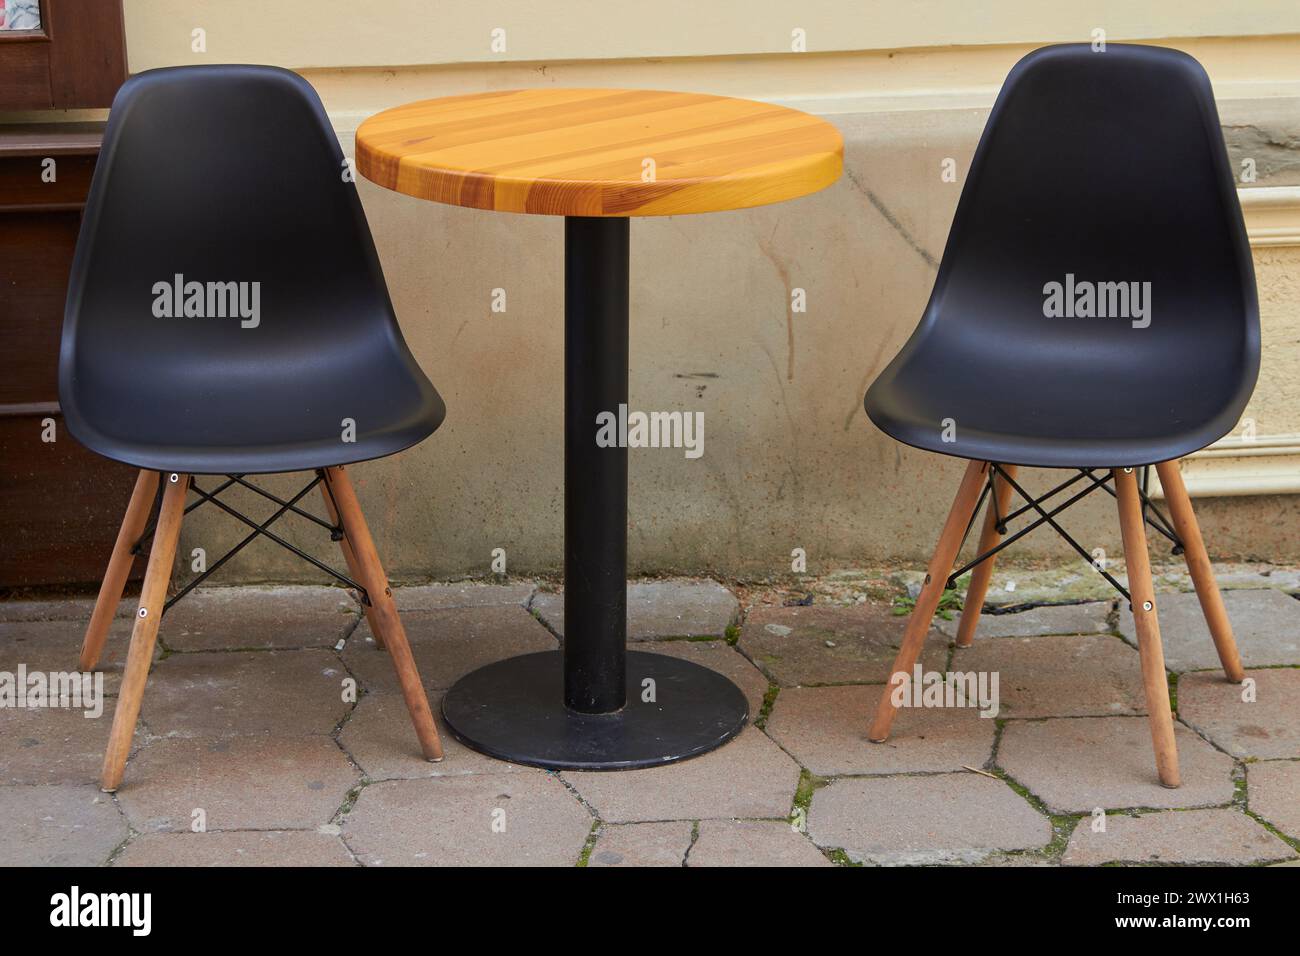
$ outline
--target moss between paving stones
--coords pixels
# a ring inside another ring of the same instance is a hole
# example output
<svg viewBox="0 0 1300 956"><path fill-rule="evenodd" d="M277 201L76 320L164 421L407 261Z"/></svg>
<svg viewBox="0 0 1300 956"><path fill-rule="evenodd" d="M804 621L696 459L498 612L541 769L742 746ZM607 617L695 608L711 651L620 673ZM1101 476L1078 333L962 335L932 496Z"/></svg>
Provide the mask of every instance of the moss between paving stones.
<svg viewBox="0 0 1300 956"><path fill-rule="evenodd" d="M756 729L764 730L780 691L779 685L774 682L769 682L758 714L752 723Z"/></svg>
<svg viewBox="0 0 1300 956"><path fill-rule="evenodd" d="M802 810L806 814L809 810L813 796L817 790L829 785L830 779L817 776L805 768L801 768L801 772L792 806L791 817L797 811Z"/></svg>
<svg viewBox="0 0 1300 956"><path fill-rule="evenodd" d="M598 837L602 829L602 822L598 819L593 819L591 829L577 860L575 865L580 868L588 867L591 855L594 849Z"/></svg>
<svg viewBox="0 0 1300 956"><path fill-rule="evenodd" d="M988 771L999 778L1041 814L1047 817L1052 828L1053 838L1045 847L1036 849L1007 851L1007 856L1018 857L1037 857L1059 863L1064 853L1075 828L1086 815L1052 814L1043 801L1004 771L998 768Z"/></svg>
<svg viewBox="0 0 1300 956"><path fill-rule="evenodd" d="M806 822L810 810L811 802L816 791L825 787L832 782L830 778L820 777L801 767L801 773L792 805L791 820L801 811ZM852 860L842 848L817 848L833 863L840 866L862 867L862 863Z"/></svg>

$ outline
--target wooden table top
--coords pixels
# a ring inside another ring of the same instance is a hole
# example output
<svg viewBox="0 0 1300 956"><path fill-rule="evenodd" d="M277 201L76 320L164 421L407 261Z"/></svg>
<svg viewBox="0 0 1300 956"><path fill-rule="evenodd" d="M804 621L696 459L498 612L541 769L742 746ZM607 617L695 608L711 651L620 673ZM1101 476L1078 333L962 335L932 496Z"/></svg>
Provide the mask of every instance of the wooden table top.
<svg viewBox="0 0 1300 956"><path fill-rule="evenodd" d="M433 201L488 210L571 216L649 216L709 212L775 203L817 191L836 181L842 169L843 140L833 125L798 110L747 100L702 94L635 90L547 88L474 94L421 101L380 112L363 122L356 133L356 166L363 175L386 188Z"/></svg>

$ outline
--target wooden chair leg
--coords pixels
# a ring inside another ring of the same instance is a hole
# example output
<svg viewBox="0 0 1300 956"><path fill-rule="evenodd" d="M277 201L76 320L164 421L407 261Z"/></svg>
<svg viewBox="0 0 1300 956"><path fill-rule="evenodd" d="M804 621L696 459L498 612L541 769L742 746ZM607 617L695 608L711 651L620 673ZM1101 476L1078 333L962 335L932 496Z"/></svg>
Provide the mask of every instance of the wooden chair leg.
<svg viewBox="0 0 1300 956"><path fill-rule="evenodd" d="M995 559L991 556L973 569L960 617L956 642L957 647L967 647L972 644L982 611L982 607L991 581ZM996 504L988 507L979 541L977 554L981 554L995 546L1002 536L997 527L996 516L1006 514L1012 490L1009 483L995 473L992 477L993 487L992 499ZM1013 480L1017 472L1017 465L1002 465L1003 469Z"/></svg>
<svg viewBox="0 0 1300 956"><path fill-rule="evenodd" d="M1123 545L1128 574L1128 585L1135 622L1148 716L1159 778L1164 787L1174 788L1181 786L1172 715L1142 511L1136 476L1133 469L1113 469Z"/></svg>
<svg viewBox="0 0 1300 956"><path fill-rule="evenodd" d="M892 669L890 681L883 690L867 737L874 742L882 742L888 738L896 712L891 691L901 675L910 680L913 667L918 658L944 590L965 533L974 513L989 467L988 462L970 461L945 523L914 608L908 620L900 648Z"/></svg>
<svg viewBox="0 0 1300 956"><path fill-rule="evenodd" d="M396 609L389 585L351 483L342 465L325 469L325 478L337 509L346 540L350 543L360 584L366 589L371 606L371 626L378 639L381 635L393 661L405 700L425 757L431 761L440 761L444 755L425 692L401 621Z"/></svg>
<svg viewBox="0 0 1300 956"><path fill-rule="evenodd" d="M1245 677L1243 668L1227 614L1189 497L1184 484L1177 461L1167 461L1156 465L1157 471L1177 534L1183 543L1185 560L1203 612L1227 679L1234 683L1240 683Z"/></svg>
<svg viewBox="0 0 1300 956"><path fill-rule="evenodd" d="M107 792L114 792L121 783L140 711L143 693L152 659L167 589L171 578L189 484L189 475L173 474L168 477L150 552L146 573L102 772L102 788Z"/></svg>
<svg viewBox="0 0 1300 956"><path fill-rule="evenodd" d="M140 470L110 558L84 638L80 655L79 668L83 672L95 669L124 590L134 559L133 550L143 534L156 494L160 475L156 471Z"/></svg>
<svg viewBox="0 0 1300 956"><path fill-rule="evenodd" d="M350 576L358 583L362 583L362 573L354 552L346 534L339 541ZM363 604L363 611L376 645L380 649L384 648L384 638L381 630L382 624L378 621L373 604ZM343 527L327 482L321 484L321 493L328 514L332 523L337 527Z"/></svg>

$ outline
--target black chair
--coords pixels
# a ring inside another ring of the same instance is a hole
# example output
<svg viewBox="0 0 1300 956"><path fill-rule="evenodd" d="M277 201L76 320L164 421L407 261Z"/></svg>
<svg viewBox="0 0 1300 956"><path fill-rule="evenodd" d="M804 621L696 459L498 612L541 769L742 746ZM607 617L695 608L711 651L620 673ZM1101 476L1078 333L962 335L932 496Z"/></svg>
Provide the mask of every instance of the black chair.
<svg viewBox="0 0 1300 956"><path fill-rule="evenodd" d="M914 334L865 395L865 410L878 428L906 445L970 460L894 664L892 683L911 673L943 590L973 568L956 644L970 645L998 551L1033 527L1048 523L1091 563L1094 556L1066 534L1055 518L1064 508L1099 488L1117 497L1130 590L1095 563L1133 608L1159 778L1168 787L1179 785L1177 755L1144 528L1148 523L1184 554L1228 680L1244 679L1235 642L1180 472L1179 459L1233 430L1253 390L1259 363L1258 309L1250 252L1208 78L1196 60L1178 51L1140 46L1061 45L1033 51L1014 67L1000 92L972 161L928 306ZM1077 473L1036 499L1016 482L1016 465L1072 470ZM954 572L953 563L985 497L990 503L975 560ZM886 740L895 712L890 693L884 693L868 737ZM1151 464L1159 474L1172 522L1147 498L1146 475ZM1023 515L1033 522L999 544L1009 521ZM1012 489L1027 503L1008 514ZM1063 505L1046 502L1069 491Z"/></svg>
<svg viewBox="0 0 1300 956"><path fill-rule="evenodd" d="M89 196L70 278L59 367L60 404L70 433L92 451L141 469L84 641L80 667L94 669L134 557L146 540L153 540L103 773L103 789L114 791L121 781L162 613L231 556L223 556L170 600L166 599L183 514L209 501L252 529L234 551L261 535L274 540L358 590L375 638L393 657L425 758L441 759L439 736L382 568L344 465L394 454L428 437L443 420L446 407L409 352L397 325L365 216L336 137L312 86L292 72L258 65L155 69L129 79L115 97ZM351 577L337 573L269 530L272 523L291 512L324 527L340 542ZM255 522L217 497L228 488L253 490L277 506L270 520ZM315 471L308 486L287 501L256 486L247 475ZM320 484L328 521L299 508L298 501ZM155 528L146 528L162 473L165 479ZM199 486L194 475L225 476L209 490Z"/></svg>

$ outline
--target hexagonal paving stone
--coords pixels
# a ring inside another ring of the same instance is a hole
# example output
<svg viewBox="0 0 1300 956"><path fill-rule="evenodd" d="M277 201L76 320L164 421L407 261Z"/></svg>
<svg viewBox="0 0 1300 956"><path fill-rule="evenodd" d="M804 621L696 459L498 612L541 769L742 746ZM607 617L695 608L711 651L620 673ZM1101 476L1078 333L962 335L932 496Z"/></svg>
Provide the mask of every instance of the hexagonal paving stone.
<svg viewBox="0 0 1300 956"><path fill-rule="evenodd" d="M114 867L177 867L274 866L310 867L333 867L357 865L337 833L325 833L310 830L288 831L267 830L194 833L153 833L134 837L113 862Z"/></svg>
<svg viewBox="0 0 1300 956"><path fill-rule="evenodd" d="M965 766L981 767L991 758L996 729L996 721L980 717L975 709L902 708L896 717L889 740L878 745L867 740L866 733L883 687L877 685L794 688L781 689L767 724L766 732L810 771L820 776L931 771L956 771Z"/></svg>
<svg viewBox="0 0 1300 956"><path fill-rule="evenodd" d="M980 868L1013 868L1054 867L1059 864L1037 853L999 852L980 860L979 864Z"/></svg>
<svg viewBox="0 0 1300 956"><path fill-rule="evenodd" d="M1295 840L1300 838L1300 761L1272 761L1247 764L1247 805L1249 809Z"/></svg>
<svg viewBox="0 0 1300 956"><path fill-rule="evenodd" d="M987 612L981 613L975 636L976 643L985 638L1024 637L1055 635L1101 634L1109 631L1108 618L1113 605L1109 600L1078 604L1035 607L1012 613L995 614ZM951 620L936 618L935 627L950 637L956 638L962 613L956 612Z"/></svg>
<svg viewBox="0 0 1300 956"><path fill-rule="evenodd" d="M1227 682L1221 672L1201 672L1182 675L1178 684L1179 717L1223 749L1236 756L1271 759L1300 757L1300 669L1250 669L1246 676L1255 681L1254 700L1247 702L1242 699L1245 687Z"/></svg>
<svg viewBox="0 0 1300 956"><path fill-rule="evenodd" d="M687 865L694 867L811 867L833 865L806 836L796 831L788 823L773 821L722 821L709 820L701 822L698 837L687 858Z"/></svg>
<svg viewBox="0 0 1300 956"><path fill-rule="evenodd" d="M0 708L0 784L26 784L91 783L98 780L111 727L114 699L106 701L103 714L97 719L86 718L81 711L61 709L22 709ZM143 739L138 728L133 746L138 747Z"/></svg>
<svg viewBox="0 0 1300 956"><path fill-rule="evenodd" d="M17 675L20 665L25 666L28 673L75 672L79 666L78 661L86 620L56 621L0 622L0 671ZM114 619L96 670L103 673L103 687L106 694L117 694L134 621L132 617ZM155 649L155 660L162 650Z"/></svg>
<svg viewBox="0 0 1300 956"><path fill-rule="evenodd" d="M1300 591L1300 566L1285 567L1262 562L1252 562L1240 563L1216 561L1214 565L1215 577L1220 589L1254 589L1269 588L1292 592ZM1185 565L1175 565L1174 569L1180 572L1179 590L1192 590L1192 585Z"/></svg>
<svg viewBox="0 0 1300 956"><path fill-rule="evenodd" d="M297 586L197 588L169 610L158 633L166 647L188 651L316 647L333 647L353 629L360 614L359 608L346 589L332 587Z"/></svg>
<svg viewBox="0 0 1300 956"><path fill-rule="evenodd" d="M608 825L601 828L588 862L589 867L681 867L691 845L692 824L686 820L668 822Z"/></svg>
<svg viewBox="0 0 1300 956"><path fill-rule="evenodd" d="M739 605L735 596L723 586L711 580L671 579L634 582L628 583L627 594L628 617L627 638L634 641L706 636L722 636L737 617ZM562 593L548 592L535 595L531 606L554 632L563 636L564 598Z"/></svg>
<svg viewBox="0 0 1300 956"><path fill-rule="evenodd" d="M96 600L93 596L79 597L0 600L0 622L59 621L81 622L82 626L90 619ZM135 610L135 598L127 596L123 599L115 611L116 617L131 618Z"/></svg>
<svg viewBox="0 0 1300 956"><path fill-rule="evenodd" d="M852 860L891 865L910 865L949 862L977 862L994 851L1029 849L1046 845L1052 838L1051 823L1002 781L971 773L836 780L813 795L808 822L809 835L819 847L843 849Z"/></svg>
<svg viewBox="0 0 1300 956"><path fill-rule="evenodd" d="M515 605L526 606L536 589L535 584L529 580L507 584L494 584L467 581L463 582L398 587L394 589L394 601L400 613L458 607L478 607L498 605Z"/></svg>
<svg viewBox="0 0 1300 956"><path fill-rule="evenodd" d="M1172 808L1226 804L1233 798L1232 759L1209 745L1185 726L1175 723L1175 739L1178 750L1182 784L1178 789L1164 788L1159 781L1146 717L1116 717L1112 718L1070 718L1042 721L1009 721L1004 728L996 763L1056 812L1073 813L1091 812L1094 808L1113 809L1133 807Z"/></svg>
<svg viewBox="0 0 1300 956"><path fill-rule="evenodd" d="M522 607L504 605L404 613L402 618L423 684L431 690L445 690L467 673L489 663L524 653L557 649L558 645L554 637ZM367 623L363 621L349 640L343 652L343 661L370 691L400 692L391 658L375 646Z"/></svg>
<svg viewBox="0 0 1300 956"><path fill-rule="evenodd" d="M1095 571L1078 561L1040 569L1025 567L1004 559L1005 555L995 562L992 578L985 599L985 605L999 608L1016 607L1028 604L1058 605L1066 601L1105 602L1113 599L1114 589ZM895 571L890 577L896 585L905 585L914 597L925 574L924 569ZM1014 559L1016 546L1012 544L1010 554Z"/></svg>
<svg viewBox="0 0 1300 956"><path fill-rule="evenodd" d="M1276 590L1237 590L1223 592L1223 598L1242 660L1247 668L1275 665L1300 664L1300 602L1286 594ZM1176 672L1217 668L1221 666L1195 593L1160 595L1157 603L1166 667ZM1119 615L1120 631L1124 638L1136 646L1132 614L1124 608Z"/></svg>
<svg viewBox="0 0 1300 956"><path fill-rule="evenodd" d="M561 774L596 811L603 820L610 823L707 818L784 818L790 813L800 773L799 766L760 731L750 727L718 750L674 764L642 770L619 772L565 772Z"/></svg>
<svg viewBox="0 0 1300 956"><path fill-rule="evenodd" d="M329 822L361 777L332 739L320 736L246 736L223 738L178 738L152 741L130 761L117 799L137 831L190 831L195 808L204 810L208 831L244 829L312 829Z"/></svg>
<svg viewBox="0 0 1300 956"><path fill-rule="evenodd" d="M802 607L756 608L745 619L738 647L768 675L784 686L848 683L884 683L888 678L908 617L894 616L887 606L858 605L847 607L815 606ZM947 638L936 630L931 630L920 659L925 670L944 670L947 660Z"/></svg>
<svg viewBox="0 0 1300 956"><path fill-rule="evenodd" d="M756 718L761 711L769 680L746 657L724 641L710 641L664 641L657 644L649 652L685 659L709 668L730 679L745 693L749 706L750 720Z"/></svg>
<svg viewBox="0 0 1300 956"><path fill-rule="evenodd" d="M127 823L110 796L101 793L95 785L57 785L53 786L0 786L0 866L101 866L127 835Z"/></svg>
<svg viewBox="0 0 1300 956"><path fill-rule="evenodd" d="M353 705L343 699L342 680L351 678L334 651L313 649L294 651L230 652L174 654L156 666L145 690L142 713L151 733L163 736L219 736L241 734L277 733L282 735L331 733Z"/></svg>
<svg viewBox="0 0 1300 956"><path fill-rule="evenodd" d="M367 865L450 866L575 866L592 828L592 816L554 776L537 770L524 773L490 774L377 783L366 787L343 822L344 837L359 859Z"/></svg>
<svg viewBox="0 0 1300 956"><path fill-rule="evenodd" d="M1115 637L1087 635L976 640L973 646L957 651L951 665L953 671L997 673L999 716L1006 718L1131 715L1146 713L1139 657L1136 650Z"/></svg>
<svg viewBox="0 0 1300 956"><path fill-rule="evenodd" d="M1058 604L1065 600L1110 601L1115 597L1113 589L1100 575L1080 561L1065 563L1036 569L1004 563L996 564L986 603L997 606L1020 605L1031 603ZM1294 592L1300 590L1300 568L1284 567L1262 563L1236 563L1216 561L1213 566L1220 589L1258 589L1269 588ZM1192 590L1192 584L1184 560L1168 553L1167 545L1152 543L1152 574L1157 594ZM905 584L915 592L923 571L894 571L887 576L895 585ZM1162 540L1152 533L1149 539ZM1015 584L1011 590L1006 590L1009 583ZM1121 560L1119 567L1121 578L1123 573Z"/></svg>
<svg viewBox="0 0 1300 956"><path fill-rule="evenodd" d="M1295 857L1289 846L1238 810L1225 808L1193 810L1145 813L1137 816L1114 814L1105 816L1105 832L1094 831L1089 817L1082 818L1073 832L1062 861L1065 865L1097 865L1114 862L1139 863L1243 865Z"/></svg>
<svg viewBox="0 0 1300 956"><path fill-rule="evenodd" d="M364 696L344 726L338 740L371 780L410 779L478 773L497 773L517 771L525 768L480 754L459 743L450 733L441 718L441 701L438 695L430 695L430 702L444 751L444 760L435 763L424 760L404 699L400 694L380 694Z"/></svg>

